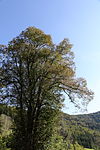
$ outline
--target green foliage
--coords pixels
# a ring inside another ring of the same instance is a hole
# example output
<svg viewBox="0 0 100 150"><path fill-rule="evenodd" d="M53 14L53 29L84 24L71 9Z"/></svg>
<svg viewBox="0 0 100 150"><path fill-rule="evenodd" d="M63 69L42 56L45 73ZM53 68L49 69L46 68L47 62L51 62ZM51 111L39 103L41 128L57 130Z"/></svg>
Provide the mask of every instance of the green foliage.
<svg viewBox="0 0 100 150"><path fill-rule="evenodd" d="M100 149L100 133L99 124L100 112L96 112L98 113L83 115L79 115L73 116L65 114L62 114L62 119L63 117L61 124L61 135L67 140L69 139L72 143L73 141L73 140L78 142L78 144L83 146L84 147L96 149L98 149L96 150ZM95 122L93 121L94 119L95 121Z"/></svg>
<svg viewBox="0 0 100 150"><path fill-rule="evenodd" d="M87 118L91 120L93 120L88 116L93 116L93 117L99 124L98 120L100 114L98 111L97 113L85 115L82 115L80 119L80 115L75 116L71 116L66 114L61 114L63 113L59 114L62 115L59 119L55 118L54 121L58 122L58 124L56 124L56 129L55 127L55 123L54 126L53 131L50 133L52 133L51 137L48 142L45 142L44 144L45 150L61 150L74 150L76 147L76 150L83 150L83 147L79 146L82 145L85 147L91 147L95 149L95 150L99 150L100 148L99 146L100 142L100 136L99 127L97 132L96 130L91 130L91 127L92 125L93 126L97 123L96 122L92 124L92 122L91 122L91 126L89 126L89 128L87 128ZM0 147L3 150L3 148L9 147L13 147L11 146L17 141L13 141L13 137L12 135L8 136L10 132L9 131L9 120L11 123L11 119L4 117L0 117L3 119L2 122L5 123L5 124L2 131L4 131L4 132L0 138L0 144L2 147L2 148ZM44 130L44 128L48 130L50 129L49 124L45 127L41 126L39 132L42 137L44 132L41 130ZM85 150L93 150L88 148ZM6 122L6 120L8 120L7 123ZM94 127L92 127L93 129L95 128ZM58 119L59 121L59 122L57 121ZM38 144L41 145L41 143ZM52 122L52 117L51 120ZM47 133L46 130L45 132ZM99 115L97 115L98 113ZM7 124L8 122L8 126ZM6 128L5 127L6 124ZM43 138L42 140L44 140ZM48 137L48 134L47 135Z"/></svg>
<svg viewBox="0 0 100 150"><path fill-rule="evenodd" d="M74 144L70 143L72 142L67 139L66 141L63 136L61 136L59 132L59 128L57 128L54 132L51 138L51 139L46 146L47 148L44 150L84 150L82 146L80 146L76 141Z"/></svg>
<svg viewBox="0 0 100 150"><path fill-rule="evenodd" d="M8 139L10 139L6 136L4 136L0 135L0 150L12 150L9 148L7 148Z"/></svg>
<svg viewBox="0 0 100 150"><path fill-rule="evenodd" d="M10 143L11 143L10 137L12 132L11 128L12 122L11 118L8 116L4 114L1 114L0 117L0 125L1 123L0 132L0 150L10 150L10 148L8 148ZM2 108L6 110L8 108L4 107L6 108ZM5 112L4 110L3 112Z"/></svg>
<svg viewBox="0 0 100 150"><path fill-rule="evenodd" d="M6 150L6 142L4 142L2 136L0 134L0 149L2 150Z"/></svg>
<svg viewBox="0 0 100 150"><path fill-rule="evenodd" d="M3 136L8 135L11 133L11 129L10 128L12 124L11 118L6 115L2 114L0 117L1 127L1 133Z"/></svg>

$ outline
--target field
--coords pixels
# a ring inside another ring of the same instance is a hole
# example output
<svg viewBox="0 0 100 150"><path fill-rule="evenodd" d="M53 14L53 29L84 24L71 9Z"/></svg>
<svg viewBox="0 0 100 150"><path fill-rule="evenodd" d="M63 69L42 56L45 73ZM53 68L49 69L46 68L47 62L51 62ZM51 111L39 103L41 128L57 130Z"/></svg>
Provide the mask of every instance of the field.
<svg viewBox="0 0 100 150"><path fill-rule="evenodd" d="M93 150L95 149L91 149L85 148L85 150Z"/></svg>

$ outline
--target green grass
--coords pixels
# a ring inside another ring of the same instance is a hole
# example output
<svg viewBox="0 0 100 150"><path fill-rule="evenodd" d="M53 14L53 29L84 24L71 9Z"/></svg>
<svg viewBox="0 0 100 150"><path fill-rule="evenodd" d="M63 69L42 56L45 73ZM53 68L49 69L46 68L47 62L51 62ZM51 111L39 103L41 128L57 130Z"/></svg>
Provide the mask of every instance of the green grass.
<svg viewBox="0 0 100 150"><path fill-rule="evenodd" d="M91 149L85 148L85 150L93 150L95 149Z"/></svg>

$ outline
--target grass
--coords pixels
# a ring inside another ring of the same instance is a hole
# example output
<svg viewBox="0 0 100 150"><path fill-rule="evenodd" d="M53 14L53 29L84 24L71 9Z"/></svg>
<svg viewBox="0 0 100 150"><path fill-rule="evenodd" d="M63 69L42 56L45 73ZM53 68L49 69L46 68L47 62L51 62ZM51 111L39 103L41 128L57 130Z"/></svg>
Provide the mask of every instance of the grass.
<svg viewBox="0 0 100 150"><path fill-rule="evenodd" d="M93 150L95 149L91 149L85 148L85 150Z"/></svg>

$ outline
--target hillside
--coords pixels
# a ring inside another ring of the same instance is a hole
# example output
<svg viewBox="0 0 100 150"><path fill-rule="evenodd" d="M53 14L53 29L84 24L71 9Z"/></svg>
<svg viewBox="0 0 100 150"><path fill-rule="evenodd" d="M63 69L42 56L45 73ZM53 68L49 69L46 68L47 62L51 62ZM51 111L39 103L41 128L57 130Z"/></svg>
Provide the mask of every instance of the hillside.
<svg viewBox="0 0 100 150"><path fill-rule="evenodd" d="M63 113L62 115L61 132L61 133L64 137L64 138L68 139L69 138L70 140L73 139L79 143L81 145L88 148L98 148L100 150L100 111L98 112L89 114L77 115L70 115Z"/></svg>
<svg viewBox="0 0 100 150"><path fill-rule="evenodd" d="M80 115L76 115L72 116L74 120L78 121L77 122L78 124L79 122L82 126L87 127L94 130L99 130L100 132L100 110L99 112L88 114Z"/></svg>

